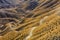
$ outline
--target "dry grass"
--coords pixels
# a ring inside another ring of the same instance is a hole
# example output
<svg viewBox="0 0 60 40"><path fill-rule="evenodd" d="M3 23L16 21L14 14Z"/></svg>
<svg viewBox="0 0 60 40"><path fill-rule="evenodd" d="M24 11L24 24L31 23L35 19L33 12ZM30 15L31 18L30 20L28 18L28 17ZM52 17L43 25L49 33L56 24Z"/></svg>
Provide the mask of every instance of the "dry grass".
<svg viewBox="0 0 60 40"><path fill-rule="evenodd" d="M53 40L58 39L57 40L59 39L60 40L59 38L60 36L60 0L51 0L53 1L47 0L39 0L39 2L37 3L39 3L37 7L35 9L28 12L24 9L29 5L27 4L29 0L24 3L26 4L21 5L24 7L21 8L19 7L7 9L0 9L4 11L0 11L4 13L0 14L0 21L1 19L0 24L1 24L0 27L1 25L0 30L0 40ZM22 12L18 12L17 9L22 10ZM32 14L33 14L31 17L27 17ZM5 27L5 29L1 29L4 28ZM48 2L48 3L47 4L47 2ZM2 15L2 16L1 17L1 15ZM6 17L3 17L4 16ZM4 26L1 26L2 25ZM55 38L55 37L56 37L57 38ZM54 39L53 39L53 38L54 38Z"/></svg>

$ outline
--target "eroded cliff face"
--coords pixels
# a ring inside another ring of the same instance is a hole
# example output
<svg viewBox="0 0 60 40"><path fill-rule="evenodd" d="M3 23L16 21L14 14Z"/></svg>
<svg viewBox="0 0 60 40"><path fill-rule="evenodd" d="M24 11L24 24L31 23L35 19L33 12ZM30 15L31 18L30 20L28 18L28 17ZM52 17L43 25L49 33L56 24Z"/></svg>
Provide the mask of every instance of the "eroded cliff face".
<svg viewBox="0 0 60 40"><path fill-rule="evenodd" d="M0 40L60 40L60 0L0 0Z"/></svg>

